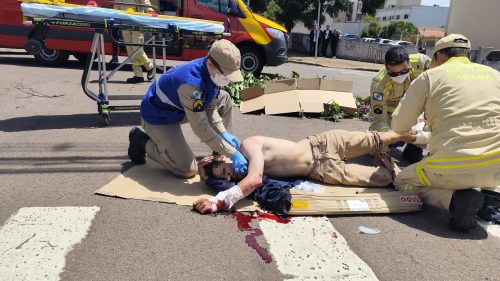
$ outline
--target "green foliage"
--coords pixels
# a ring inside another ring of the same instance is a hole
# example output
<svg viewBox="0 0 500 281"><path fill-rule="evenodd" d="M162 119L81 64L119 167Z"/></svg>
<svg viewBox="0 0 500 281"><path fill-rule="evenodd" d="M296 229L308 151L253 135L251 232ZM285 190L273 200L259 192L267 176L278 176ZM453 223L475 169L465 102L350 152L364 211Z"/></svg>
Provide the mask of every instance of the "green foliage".
<svg viewBox="0 0 500 281"><path fill-rule="evenodd" d="M337 122L341 119L345 118L346 114L342 111L340 105L335 102L333 100L326 105L325 104L325 109L321 114L321 118L325 119L330 121Z"/></svg>
<svg viewBox="0 0 500 281"><path fill-rule="evenodd" d="M279 22L285 25L285 26L289 31L294 27L297 22L302 22L306 27L311 29L317 19L318 9L318 0L272 0L277 5L279 9L276 9L274 18ZM325 20L324 14L327 14L334 18L337 17L339 12L345 11L349 8L350 4L349 0L338 0L334 1L328 0L321 0L321 7L320 24L323 24Z"/></svg>
<svg viewBox="0 0 500 281"><path fill-rule="evenodd" d="M370 121L366 119L370 119L371 103L371 97L369 96L365 98L359 97L361 96L356 96L355 99L357 108L354 115L355 118L359 118L368 121Z"/></svg>
<svg viewBox="0 0 500 281"><path fill-rule="evenodd" d="M381 28L378 22L374 22L370 23L369 27L365 28L362 32L361 35L362 37L377 38L379 37L379 35Z"/></svg>
<svg viewBox="0 0 500 281"><path fill-rule="evenodd" d="M285 79L285 77L279 74L269 75L263 74L256 78L252 73L243 71L243 76L244 80L241 82L231 83L223 88L221 88L229 93L233 100L233 104L238 106L241 102L241 92L245 89L255 86L262 86L268 81ZM300 77L299 73L292 71L292 78L298 78Z"/></svg>
<svg viewBox="0 0 500 281"><path fill-rule="evenodd" d="M251 0L250 3L250 9L254 12L260 14L264 13L267 9L267 8L271 1L269 0Z"/></svg>
<svg viewBox="0 0 500 281"><path fill-rule="evenodd" d="M395 34L401 34L404 36L410 35L419 34L419 30L418 29L413 23L404 21L391 21L388 26L387 29L388 37L385 38L390 38Z"/></svg>
<svg viewBox="0 0 500 281"><path fill-rule="evenodd" d="M362 13L364 14L371 15L375 15L377 9L382 8L385 2L385 0L363 0Z"/></svg>

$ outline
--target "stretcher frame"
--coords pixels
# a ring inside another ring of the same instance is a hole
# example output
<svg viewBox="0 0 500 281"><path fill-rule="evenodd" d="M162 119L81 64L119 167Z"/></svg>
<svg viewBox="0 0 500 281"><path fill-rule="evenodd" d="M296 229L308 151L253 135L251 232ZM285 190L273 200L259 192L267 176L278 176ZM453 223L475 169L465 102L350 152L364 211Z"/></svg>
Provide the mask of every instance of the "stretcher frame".
<svg viewBox="0 0 500 281"><path fill-rule="evenodd" d="M118 105L114 105L109 101L116 100L142 100L144 94L140 95L128 95L121 94L111 95L108 91L108 82L114 74L131 61L135 55L141 48L137 49L109 73L106 67L105 52L105 40L104 36L105 31L113 43L122 46L152 47L153 53L152 59L153 67L153 83L156 83L156 49L161 47L162 57L162 65L160 69L164 73L166 70L166 48L170 47L170 43L181 40L180 47L184 44L183 38L186 36L200 36L216 38L221 37L223 33L187 30L179 28L175 24L170 24L164 28L149 27L143 25L127 23L122 23L121 20L107 19L101 22L55 18L33 18L32 22L35 26L34 31L30 34L30 38L43 43L46 35L51 26L94 29L94 34L89 55L86 60L81 80L81 84L84 94L97 103L97 111L103 118L104 124L107 126L111 124L110 111L136 111L140 109L140 104ZM148 40L141 44L125 42L114 36L119 32L127 30L153 34ZM97 60L98 82L98 93L94 93L88 86L95 58ZM157 11L156 7L150 5L134 4L126 4L131 6L150 7Z"/></svg>

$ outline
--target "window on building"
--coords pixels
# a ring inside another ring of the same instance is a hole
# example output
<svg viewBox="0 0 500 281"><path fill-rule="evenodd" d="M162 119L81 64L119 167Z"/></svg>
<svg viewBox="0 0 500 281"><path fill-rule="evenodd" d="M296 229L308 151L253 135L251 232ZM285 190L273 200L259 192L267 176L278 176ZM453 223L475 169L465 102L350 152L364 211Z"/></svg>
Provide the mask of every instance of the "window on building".
<svg viewBox="0 0 500 281"><path fill-rule="evenodd" d="M409 18L409 14L405 14L404 17L404 19L408 19Z"/></svg>
<svg viewBox="0 0 500 281"><path fill-rule="evenodd" d="M387 21L385 20L387 19L384 15L383 20L383 21Z"/></svg>
<svg viewBox="0 0 500 281"><path fill-rule="evenodd" d="M394 18L394 16L390 16L389 19L389 20L393 20Z"/></svg>
<svg viewBox="0 0 500 281"><path fill-rule="evenodd" d="M400 19L400 15L397 15L396 18L398 21Z"/></svg>

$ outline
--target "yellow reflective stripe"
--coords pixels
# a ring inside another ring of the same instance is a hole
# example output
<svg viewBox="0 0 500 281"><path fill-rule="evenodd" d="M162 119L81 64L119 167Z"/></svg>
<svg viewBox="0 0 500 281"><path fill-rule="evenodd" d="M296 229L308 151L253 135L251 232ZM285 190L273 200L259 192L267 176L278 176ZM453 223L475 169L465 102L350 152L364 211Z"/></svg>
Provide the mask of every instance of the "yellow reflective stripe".
<svg viewBox="0 0 500 281"><path fill-rule="evenodd" d="M427 168L434 169L454 169L469 168L483 166L496 163L500 163L500 157L499 159L495 159L487 161L475 163L468 164L450 165L443 166L437 165L426 165Z"/></svg>
<svg viewBox="0 0 500 281"><path fill-rule="evenodd" d="M477 167L488 165L500 162L500 150L499 152L495 152L477 156L462 157L452 158L430 159L426 159L426 167L433 169L459 169Z"/></svg>
<svg viewBox="0 0 500 281"><path fill-rule="evenodd" d="M500 155L500 151L496 152L495 152L487 154L475 156L462 157L450 158L438 158L426 159L426 163L443 162L451 162L466 161L471 160L482 159L487 158L493 156Z"/></svg>
<svg viewBox="0 0 500 281"><path fill-rule="evenodd" d="M418 163L416 166L416 173L418 178L420 182L424 185L430 186L431 184L431 183L426 176L420 164Z"/></svg>
<svg viewBox="0 0 500 281"><path fill-rule="evenodd" d="M413 185L411 185L407 183L407 184L404 185L403 188L404 191L413 191L413 187L414 189Z"/></svg>

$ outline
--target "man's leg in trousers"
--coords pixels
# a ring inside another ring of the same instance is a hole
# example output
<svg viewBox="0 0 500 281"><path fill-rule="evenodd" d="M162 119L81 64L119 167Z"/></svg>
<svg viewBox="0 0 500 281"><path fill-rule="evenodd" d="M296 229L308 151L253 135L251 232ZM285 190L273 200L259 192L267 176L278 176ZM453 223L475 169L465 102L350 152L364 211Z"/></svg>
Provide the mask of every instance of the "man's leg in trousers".
<svg viewBox="0 0 500 281"><path fill-rule="evenodd" d="M140 47L140 50L136 53L136 57L134 58L139 62L136 62L140 65L144 65L144 67L148 70L152 69L153 67L151 60L148 58L144 51L143 47ZM144 42L144 35L142 32L134 31L132 35L133 37L134 42L141 44L145 43ZM141 72L142 74L142 70L141 68Z"/></svg>
<svg viewBox="0 0 500 281"><path fill-rule="evenodd" d="M217 99L217 104L218 112L223 121L224 126L228 132L233 133L232 115L232 111L233 105L232 99L228 92L226 91L221 90L219 95Z"/></svg>
<svg viewBox="0 0 500 281"><path fill-rule="evenodd" d="M372 187L385 187L392 183L393 181L392 173L386 167L382 166L375 167L363 165L353 163L339 162L333 169L338 171L339 182L345 185L363 186Z"/></svg>
<svg viewBox="0 0 500 281"><path fill-rule="evenodd" d="M126 45L126 47L127 53L131 60L133 72L135 77L143 77L142 69L140 63L137 59L138 54L140 51L137 52L134 56L130 57L138 47L136 46L132 46ZM130 31L122 31L122 36L125 43L136 43L134 40L134 33L136 32Z"/></svg>
<svg viewBox="0 0 500 281"><path fill-rule="evenodd" d="M193 153L187 143L184 137L179 123L164 125L153 125L146 122L142 121L143 128L150 138L146 145L146 151L147 157L157 162L170 172L179 177L184 178L188 178L194 176L197 171L197 164Z"/></svg>
<svg viewBox="0 0 500 281"><path fill-rule="evenodd" d="M336 148L336 153L339 155L340 159L349 159L354 158L359 156L376 152L381 148L381 141L375 137L376 132L355 132L339 130L335 130L327 133L327 141L331 143L331 145L328 145L329 150L333 144ZM327 151L330 153L334 153L334 151Z"/></svg>
<svg viewBox="0 0 500 281"><path fill-rule="evenodd" d="M442 187L446 186L447 179L442 175L426 172L422 169L418 168L418 175L417 172L417 167L420 167L420 162L411 165L402 170L396 177L394 184L397 190L408 191L417 191L420 195L424 203L443 209L448 210L450 205L454 190L452 189L446 189ZM427 184L431 182L431 186Z"/></svg>

